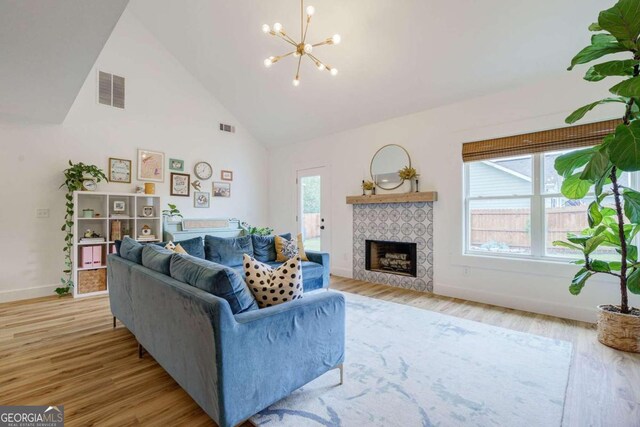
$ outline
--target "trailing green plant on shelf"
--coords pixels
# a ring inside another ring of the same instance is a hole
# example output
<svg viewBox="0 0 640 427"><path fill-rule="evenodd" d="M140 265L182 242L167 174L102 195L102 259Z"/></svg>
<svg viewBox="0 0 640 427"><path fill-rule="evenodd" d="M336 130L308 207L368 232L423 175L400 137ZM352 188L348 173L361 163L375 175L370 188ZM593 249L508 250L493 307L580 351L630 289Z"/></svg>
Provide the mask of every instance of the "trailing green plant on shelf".
<svg viewBox="0 0 640 427"><path fill-rule="evenodd" d="M63 276L60 280L62 285L55 289L55 293L61 296L69 294L74 285L72 271L72 254L74 239L73 230L74 220L73 222L74 214L73 193L83 189L83 181L89 178L93 178L97 182L106 181L107 177L101 169L94 165L87 165L81 162L75 164L68 160L69 167L63 171L65 180L58 188L66 188L65 203L66 212L63 225L60 230L65 232L65 245L63 249L65 258L65 266L63 272Z"/></svg>
<svg viewBox="0 0 640 427"><path fill-rule="evenodd" d="M588 207L587 217L589 227L576 234L568 233L566 241L555 241L553 245L579 251L583 258L574 262L582 267L574 277L569 288L570 293L578 296L589 279L598 274L613 276L619 285L620 306L601 306L604 310L626 314L640 314L629 306L628 293L640 294L640 263L638 257L638 247L632 243L640 230L640 192L624 186L620 179L622 171L631 172L640 170L640 33L640 11L638 0L620 0L612 8L600 12L598 22L590 25L589 30L595 33L591 38L591 44L582 50L572 59L569 71L579 64L586 64L611 54L626 54L628 58L611 60L591 66L583 78L592 83L611 77L623 79L610 88L611 96L581 107L567 117L566 124L572 124L583 118L588 112L602 104L619 103L623 111L621 124L598 145L594 147L575 151L559 156L555 162L555 169L563 178L561 193L569 199L583 199L594 187L595 197ZM613 248L616 254L614 262L599 256L596 251L602 247Z"/></svg>
<svg viewBox="0 0 640 427"><path fill-rule="evenodd" d="M175 204L168 203L168 209L166 209L162 211L162 215L170 218L176 217L183 218L183 216L180 211Z"/></svg>

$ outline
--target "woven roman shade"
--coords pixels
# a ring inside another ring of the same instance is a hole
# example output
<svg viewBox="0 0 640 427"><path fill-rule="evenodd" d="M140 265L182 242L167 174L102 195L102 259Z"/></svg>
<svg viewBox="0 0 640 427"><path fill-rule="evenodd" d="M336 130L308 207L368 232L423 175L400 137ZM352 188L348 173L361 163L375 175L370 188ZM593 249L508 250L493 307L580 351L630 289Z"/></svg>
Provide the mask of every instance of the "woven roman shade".
<svg viewBox="0 0 640 427"><path fill-rule="evenodd" d="M463 161L467 162L530 154L549 151L563 150L596 145L600 143L605 136L613 132L618 125L622 123L622 120L616 119L594 123L568 127L519 135L465 143L463 144L462 155Z"/></svg>

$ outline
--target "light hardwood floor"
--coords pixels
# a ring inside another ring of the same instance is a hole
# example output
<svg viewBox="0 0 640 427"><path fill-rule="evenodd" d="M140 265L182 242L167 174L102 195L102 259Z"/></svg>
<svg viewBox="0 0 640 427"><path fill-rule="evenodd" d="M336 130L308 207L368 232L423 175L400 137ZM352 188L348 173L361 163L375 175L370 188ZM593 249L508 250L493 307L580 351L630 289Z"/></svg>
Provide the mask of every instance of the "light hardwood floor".
<svg viewBox="0 0 640 427"><path fill-rule="evenodd" d="M0 405L35 405L64 404L67 426L101 425L110 426L143 425L214 425L210 419L149 355L138 360L136 339L119 323L114 330L107 297L80 299L49 297L0 305ZM335 289L404 304L511 329L569 341L575 346L566 402L563 426L640 427L640 356L615 351L599 344L596 339L594 325L459 300L348 279L333 277L331 286Z"/></svg>

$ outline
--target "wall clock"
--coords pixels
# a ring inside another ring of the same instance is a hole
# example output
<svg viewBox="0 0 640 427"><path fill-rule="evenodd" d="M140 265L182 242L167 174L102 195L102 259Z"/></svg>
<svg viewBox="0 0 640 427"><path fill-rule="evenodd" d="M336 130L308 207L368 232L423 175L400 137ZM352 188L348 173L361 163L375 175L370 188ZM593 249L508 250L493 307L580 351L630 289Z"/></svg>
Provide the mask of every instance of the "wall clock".
<svg viewBox="0 0 640 427"><path fill-rule="evenodd" d="M195 165L194 170L194 172L197 177L202 180L206 180L211 178L212 176L213 171L212 167L209 163L205 162L199 162Z"/></svg>

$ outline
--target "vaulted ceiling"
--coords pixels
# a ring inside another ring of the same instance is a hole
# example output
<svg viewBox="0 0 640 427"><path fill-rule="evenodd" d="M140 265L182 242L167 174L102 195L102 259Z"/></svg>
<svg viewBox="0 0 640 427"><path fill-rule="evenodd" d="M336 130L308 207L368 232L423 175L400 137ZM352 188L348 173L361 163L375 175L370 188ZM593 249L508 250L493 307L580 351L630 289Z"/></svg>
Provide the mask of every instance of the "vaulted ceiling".
<svg viewBox="0 0 640 427"><path fill-rule="evenodd" d="M280 22L294 34L299 34L300 4L298 0L191 0L187 2L171 0L131 0L129 8L187 69L260 140L268 144L295 142L377 121L507 89L564 73L571 57L589 41L587 27L610 2L599 0L542 0L530 1L494 0L306 0L305 5L313 4L316 9L309 35L311 40L320 40L335 33L342 34L342 44L316 49L317 55L340 70L336 77L317 71L310 62L303 62L300 87L292 86L295 70L294 58L288 58L266 69L262 61L269 56L285 52L287 47L283 42L262 33L261 24Z"/></svg>
<svg viewBox="0 0 640 427"><path fill-rule="evenodd" d="M59 0L53 1L31 0L2 0L0 4L0 119L8 121L62 123L89 73L127 4L129 0Z"/></svg>
<svg viewBox="0 0 640 427"><path fill-rule="evenodd" d="M510 88L563 74L572 55L589 42L586 28L609 3L602 0L545 0L527 1L501 0L306 0L305 5L313 4L316 9L308 39L316 41L340 32L342 39L341 45L320 47L313 52L340 71L336 78L318 70L308 61L303 61L300 87L292 87L296 63L289 57L267 69L263 65L264 58L286 52L288 45L260 31L262 24L279 22L296 36L300 25L300 0L55 0L11 0L0 2L0 119L36 120L61 123L125 6L138 17L139 21L260 141L272 145L296 142Z"/></svg>

